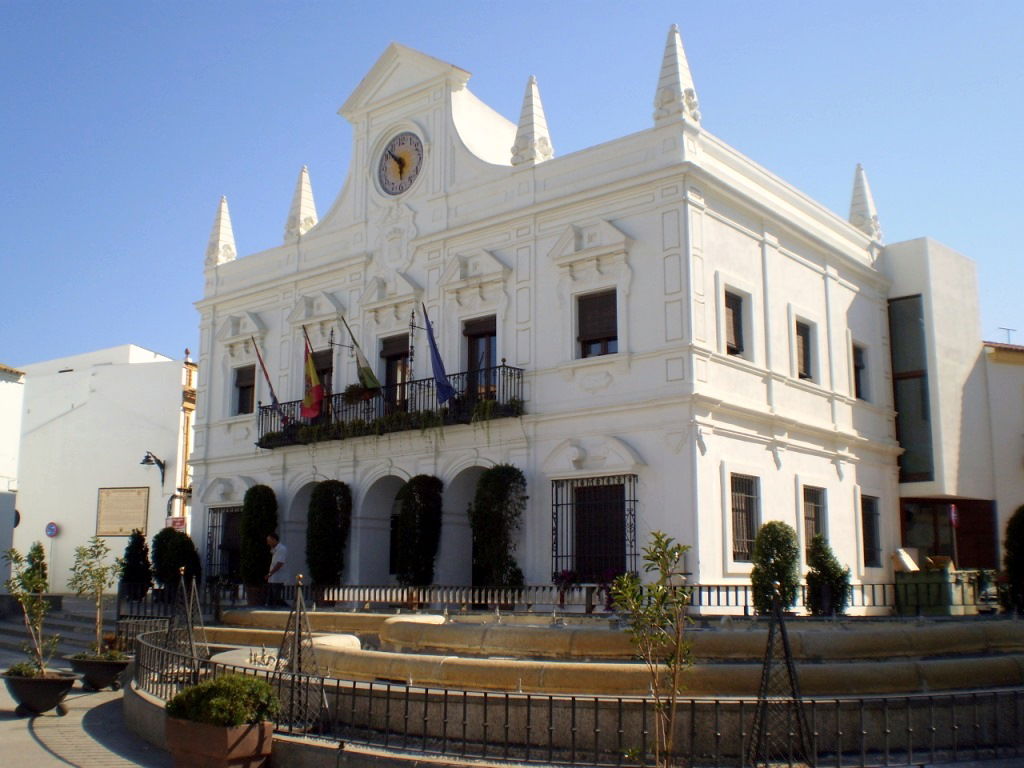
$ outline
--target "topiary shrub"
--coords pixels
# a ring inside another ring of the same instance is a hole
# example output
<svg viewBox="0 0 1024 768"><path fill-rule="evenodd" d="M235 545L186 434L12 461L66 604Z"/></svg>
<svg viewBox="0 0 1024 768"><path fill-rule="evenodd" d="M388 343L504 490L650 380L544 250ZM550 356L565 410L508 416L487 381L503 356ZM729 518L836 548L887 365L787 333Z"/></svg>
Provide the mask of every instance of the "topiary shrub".
<svg viewBox="0 0 1024 768"><path fill-rule="evenodd" d="M171 528L164 528L153 537L152 548L153 573L158 583L164 587L168 596L173 596L180 582L180 568L185 567L185 584L189 585L201 578L201 568L198 552L191 538L184 532Z"/></svg>
<svg viewBox="0 0 1024 768"><path fill-rule="evenodd" d="M131 534L121 562L120 581L122 594L129 600L141 600L152 586L152 569L149 554L149 548L140 529L134 529Z"/></svg>
<svg viewBox="0 0 1024 768"><path fill-rule="evenodd" d="M280 706L271 684L260 678L238 674L227 674L184 689L166 703L166 712L169 717L212 725L228 727L260 723L273 718L278 714Z"/></svg>
<svg viewBox="0 0 1024 768"><path fill-rule="evenodd" d="M477 586L522 586L523 576L513 555L516 547L514 539L527 503L526 480L521 470L513 465L501 464L487 469L478 480L474 499L468 511L472 534L472 568L473 584Z"/></svg>
<svg viewBox="0 0 1024 768"><path fill-rule="evenodd" d="M847 603L850 580L850 569L841 565L827 541L820 533L812 538L808 558L809 571L806 578L807 586L807 608L812 615L819 616L841 615L844 611Z"/></svg>
<svg viewBox="0 0 1024 768"><path fill-rule="evenodd" d="M418 475L406 482L396 496L399 506L396 532L397 578L402 585L423 586L430 585L433 581L435 559L439 543L442 517L442 481L432 476Z"/></svg>
<svg viewBox="0 0 1024 768"><path fill-rule="evenodd" d="M796 599L799 580L798 568L799 550L796 533L792 527L782 521L769 521L761 526L756 535L753 547L752 558L754 565L751 576L754 605L759 614L771 614L774 589L774 582L780 582L781 608L786 609L793 605Z"/></svg>
<svg viewBox="0 0 1024 768"><path fill-rule="evenodd" d="M344 568L344 556L351 525L352 503L350 486L337 480L325 480L315 486L310 499L307 518L306 560L313 583L319 586L337 585Z"/></svg>
<svg viewBox="0 0 1024 768"><path fill-rule="evenodd" d="M1004 562L1005 575L1007 583L1006 608L1019 612L1024 610L1024 505L1016 510L1007 523L1004 544Z"/></svg>
<svg viewBox="0 0 1024 768"><path fill-rule="evenodd" d="M243 583L248 586L263 586L269 568L271 555L265 539L268 535L275 532L278 524L276 495L272 489L265 485L255 485L247 490L243 500L243 506L240 524L240 572Z"/></svg>

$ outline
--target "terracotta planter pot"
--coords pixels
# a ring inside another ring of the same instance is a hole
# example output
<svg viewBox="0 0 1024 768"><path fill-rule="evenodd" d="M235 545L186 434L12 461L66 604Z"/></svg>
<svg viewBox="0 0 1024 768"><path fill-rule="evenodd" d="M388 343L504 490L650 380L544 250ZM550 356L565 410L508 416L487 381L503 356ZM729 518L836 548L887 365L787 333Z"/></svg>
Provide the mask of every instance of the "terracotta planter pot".
<svg viewBox="0 0 1024 768"><path fill-rule="evenodd" d="M17 704L16 713L21 716L44 713L54 708L59 716L66 714L66 710L61 703L79 676L72 674L51 672L45 677L25 677L2 675L11 696Z"/></svg>
<svg viewBox="0 0 1024 768"><path fill-rule="evenodd" d="M74 671L82 676L84 686L98 691L110 685L115 690L120 689L120 683L117 678L130 662L129 660L87 659L68 657L67 660Z"/></svg>
<svg viewBox="0 0 1024 768"><path fill-rule="evenodd" d="M209 725L167 717L165 731L166 745L173 757L176 768L260 768L266 765L272 749L273 723L269 722L231 727Z"/></svg>

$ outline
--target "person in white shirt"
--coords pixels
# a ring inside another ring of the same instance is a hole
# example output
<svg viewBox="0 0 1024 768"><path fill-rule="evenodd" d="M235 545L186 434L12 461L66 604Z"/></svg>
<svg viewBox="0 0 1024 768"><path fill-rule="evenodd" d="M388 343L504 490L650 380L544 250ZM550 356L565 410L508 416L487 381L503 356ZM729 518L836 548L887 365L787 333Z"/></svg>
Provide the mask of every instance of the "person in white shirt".
<svg viewBox="0 0 1024 768"><path fill-rule="evenodd" d="M285 575L283 569L285 565L287 556L287 548L280 540L279 536L276 532L268 535L266 540L271 552L271 560L268 573L265 578L268 584L267 601L267 606L286 606L283 596L283 588Z"/></svg>

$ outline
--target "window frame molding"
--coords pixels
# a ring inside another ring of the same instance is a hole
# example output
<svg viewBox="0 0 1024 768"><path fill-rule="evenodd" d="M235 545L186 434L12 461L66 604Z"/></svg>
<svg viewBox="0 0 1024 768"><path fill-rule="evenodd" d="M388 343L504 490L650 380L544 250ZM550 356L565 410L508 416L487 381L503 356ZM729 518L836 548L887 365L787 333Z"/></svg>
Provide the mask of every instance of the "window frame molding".
<svg viewBox="0 0 1024 768"><path fill-rule="evenodd" d="M760 358L760 346L757 342L759 327L756 322L758 304L755 299L756 289L750 284L716 270L715 275L715 284L717 351L722 355L732 359L740 359L756 365ZM727 347L726 302L725 293L731 293L738 296L744 304L741 320L743 340L743 352L735 355L729 353Z"/></svg>
<svg viewBox="0 0 1024 768"><path fill-rule="evenodd" d="M720 464L719 480L720 488L723 575L749 577L753 567L753 561L735 560L733 556L732 491L732 475L739 475L754 478L757 482L757 506L752 534L756 538L757 531L765 521L764 503L766 480L765 467L723 460Z"/></svg>
<svg viewBox="0 0 1024 768"><path fill-rule="evenodd" d="M821 324L810 314L798 309L790 302L787 307L790 372L790 377L797 381L822 387L822 382L823 361L821 353ZM797 327L798 323L807 326L809 330L810 364L809 377L800 377L800 367Z"/></svg>
<svg viewBox="0 0 1024 768"><path fill-rule="evenodd" d="M869 572L873 575L886 570L885 545L886 539L882 510L883 494L873 486L866 487L858 485L854 487L853 497L856 513L856 572L859 578L864 578ZM870 566L865 564L865 542L863 536L863 511L862 504L865 496L876 500L876 515L878 542L879 562L878 566Z"/></svg>

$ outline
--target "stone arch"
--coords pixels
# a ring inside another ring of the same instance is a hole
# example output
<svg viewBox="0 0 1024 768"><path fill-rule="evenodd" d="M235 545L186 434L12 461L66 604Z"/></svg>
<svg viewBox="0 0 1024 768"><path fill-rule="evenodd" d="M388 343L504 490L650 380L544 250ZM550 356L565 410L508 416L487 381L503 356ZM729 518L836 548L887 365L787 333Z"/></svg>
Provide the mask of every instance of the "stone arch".
<svg viewBox="0 0 1024 768"><path fill-rule="evenodd" d="M395 580L390 574L390 550L391 518L396 495L407 480L397 475L386 475L378 478L368 487L357 504L350 536L349 555L346 559L345 583L366 584L389 584Z"/></svg>
<svg viewBox="0 0 1024 768"><path fill-rule="evenodd" d="M437 584L467 586L472 584L472 535L467 510L474 497L478 480L487 467L478 465L472 465L463 469L446 483L443 493L444 506L441 537L435 568L435 580Z"/></svg>
<svg viewBox="0 0 1024 768"><path fill-rule="evenodd" d="M285 568L285 583L290 584L294 583L298 573L306 574L308 584L308 568L305 557L307 521L309 503L316 481L310 480L297 489L291 496L290 502L279 511L279 532L288 552Z"/></svg>

